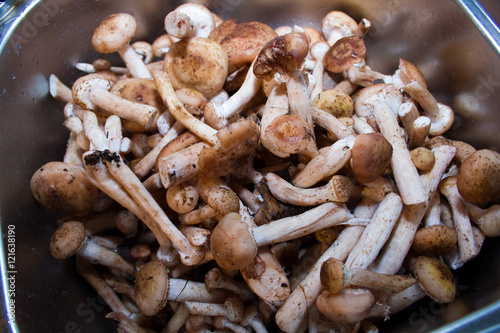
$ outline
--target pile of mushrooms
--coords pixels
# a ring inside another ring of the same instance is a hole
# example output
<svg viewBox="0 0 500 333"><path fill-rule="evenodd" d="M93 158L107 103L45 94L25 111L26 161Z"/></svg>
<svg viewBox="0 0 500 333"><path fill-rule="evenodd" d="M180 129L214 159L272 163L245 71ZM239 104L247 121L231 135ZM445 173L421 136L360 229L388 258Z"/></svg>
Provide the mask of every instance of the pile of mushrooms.
<svg viewBox="0 0 500 333"><path fill-rule="evenodd" d="M341 11L326 14L320 29L298 26L272 28L264 23L225 21L200 4L184 4L165 16L166 31L152 43L133 41L136 25L133 15L117 14L107 17L96 29L91 43L101 53L118 52L124 60L124 66L101 59L77 67L87 72L68 87L53 74L50 79L50 93L64 104L65 126L70 131L64 160L49 162L36 171L31 180L32 193L41 205L65 215L50 241L50 251L56 260L76 256L77 271L94 287L110 308L109 318L117 321L120 332L268 332L361 331L398 311L425 296L446 304L455 298L454 271L478 255L485 237L499 237L500 153L445 138L454 120L451 108L436 101L427 88L424 76L414 64L402 59L394 75L379 73L367 66L364 40L371 23L366 19L357 22Z"/></svg>

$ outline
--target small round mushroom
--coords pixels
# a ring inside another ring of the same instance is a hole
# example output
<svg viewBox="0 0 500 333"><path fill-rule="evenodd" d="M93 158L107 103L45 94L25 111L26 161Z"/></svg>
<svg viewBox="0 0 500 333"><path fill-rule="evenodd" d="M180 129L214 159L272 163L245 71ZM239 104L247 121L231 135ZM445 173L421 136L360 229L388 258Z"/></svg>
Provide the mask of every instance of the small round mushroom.
<svg viewBox="0 0 500 333"><path fill-rule="evenodd" d="M333 89L329 89L321 92L312 100L312 106L316 107L333 115L338 118L343 117L351 117L354 112L354 103L351 97L347 94L339 90Z"/></svg>
<svg viewBox="0 0 500 333"><path fill-rule="evenodd" d="M65 214L73 216L85 216L92 212L92 208L98 198L99 191L88 179L84 171L80 166L63 162L52 161L45 164L34 173L31 179L30 184L34 197L40 204L49 209Z"/></svg>
<svg viewBox="0 0 500 333"><path fill-rule="evenodd" d="M334 45L333 44L325 55L323 59L324 68L328 71L334 73L340 73L346 70L353 65L363 61L366 51L365 44L363 40L353 36L340 38Z"/></svg>
<svg viewBox="0 0 500 333"><path fill-rule="evenodd" d="M393 149L390 143L379 133L366 133L357 136L352 149L351 167L355 177L360 183L369 183L373 181L383 174L390 163Z"/></svg>
<svg viewBox="0 0 500 333"><path fill-rule="evenodd" d="M353 324L366 318L366 317L375 304L375 298L372 293L367 290L359 289L345 289L335 294L332 294L327 291L321 293L316 300L316 305L319 311L334 323L343 324Z"/></svg>
<svg viewBox="0 0 500 333"><path fill-rule="evenodd" d="M458 239L457 232L453 228L443 225L432 225L419 229L416 233L412 245L413 250L424 256L437 257L448 253L456 246Z"/></svg>
<svg viewBox="0 0 500 333"><path fill-rule="evenodd" d="M130 276L134 274L136 267L126 260L117 253L87 240L84 225L78 221L69 221L60 225L53 234L50 240L50 252L53 257L57 259L66 259L76 254L86 259L91 263L103 265L121 272L126 276Z"/></svg>
<svg viewBox="0 0 500 333"><path fill-rule="evenodd" d="M143 266L136 275L135 282L135 299L138 307L144 315L152 316L159 312L165 306L168 299L169 277L166 269L160 261L150 261Z"/></svg>
<svg viewBox="0 0 500 333"><path fill-rule="evenodd" d="M171 186L167 190L166 197L167 203L171 209L178 213L186 213L192 211L196 206L198 202L199 196L198 192L195 186L185 184L181 185L179 184Z"/></svg>
<svg viewBox="0 0 500 333"><path fill-rule="evenodd" d="M428 296L435 301L441 303L450 303L455 298L456 290L455 280L451 271L443 262L437 259L425 256L419 256L416 260L414 266L415 275L420 285Z"/></svg>
<svg viewBox="0 0 500 333"><path fill-rule="evenodd" d="M487 149L482 149L472 154L463 161L459 169L457 180L458 191L464 199L472 203L479 204L485 204L500 198L500 153Z"/></svg>
<svg viewBox="0 0 500 333"><path fill-rule="evenodd" d="M411 151L411 159L413 163L417 168L418 169L423 171L427 171L431 170L434 165L435 161L435 157L431 150L427 148L423 147L417 147Z"/></svg>
<svg viewBox="0 0 500 333"><path fill-rule="evenodd" d="M228 74L228 56L226 52L219 43L207 38L195 37L191 37L180 41L172 45L165 56L163 64L163 68L167 72L174 89L187 88L193 88L198 90L206 96L209 97L221 90Z"/></svg>
<svg viewBox="0 0 500 333"><path fill-rule="evenodd" d="M103 19L95 30L92 39L92 46L97 52L104 53L109 53L118 52L124 61L129 70L134 77L147 78L151 76L144 63L139 56L130 45L129 43L136 31L137 27L135 19L132 15L124 13L120 13L116 14L112 14Z"/></svg>

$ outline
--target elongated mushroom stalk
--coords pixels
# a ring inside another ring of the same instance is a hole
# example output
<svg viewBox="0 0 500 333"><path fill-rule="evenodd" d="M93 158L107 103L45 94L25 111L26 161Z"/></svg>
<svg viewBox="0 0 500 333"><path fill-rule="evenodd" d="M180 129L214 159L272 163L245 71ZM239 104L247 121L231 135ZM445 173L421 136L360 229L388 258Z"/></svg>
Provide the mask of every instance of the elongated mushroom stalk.
<svg viewBox="0 0 500 333"><path fill-rule="evenodd" d="M443 134L450 129L453 124L454 118L454 111L449 107L437 102L430 92L426 88L420 81L415 81L402 87L404 91L411 95L424 110L425 115L431 119L431 123L429 131L429 134L434 136Z"/></svg>
<svg viewBox="0 0 500 333"><path fill-rule="evenodd" d="M254 295L248 288L244 283L240 283L222 274L222 272L217 268L213 268L205 274L204 280L206 288L210 292L214 290L220 289L229 291L238 295L246 302L253 300L255 297Z"/></svg>
<svg viewBox="0 0 500 333"><path fill-rule="evenodd" d="M409 275L390 275L377 273L366 269L350 268L345 265L340 261L334 258L331 258L323 262L320 275L323 287L333 295L343 289L351 286L380 291L389 294L395 294L400 292L409 287L417 281Z"/></svg>
<svg viewBox="0 0 500 333"><path fill-rule="evenodd" d="M447 177L440 182L439 190L447 199L452 209L454 225L458 236L459 260L451 267L455 269L462 266L466 262L478 255L478 248L476 245L471 223L465 203L457 188L457 181L456 177Z"/></svg>
<svg viewBox="0 0 500 333"><path fill-rule="evenodd" d="M466 204L470 219L476 224L487 237L496 237L500 236L500 205L496 204L491 206L486 209L483 209L471 203L466 202Z"/></svg>
<svg viewBox="0 0 500 333"><path fill-rule="evenodd" d="M211 11L203 5L194 3L190 3L188 4L184 4L179 6L168 14L165 19L165 29L168 34L174 37L182 39L192 37L198 37L207 38L212 31L217 26Z"/></svg>
<svg viewBox="0 0 500 333"><path fill-rule="evenodd" d="M282 202L300 206L315 206L327 202L347 202L354 190L354 187L351 181L346 176L334 175L326 185L320 187L304 189L293 186L285 180L273 173L268 173L265 177L268 188L275 197Z"/></svg>
<svg viewBox="0 0 500 333"><path fill-rule="evenodd" d="M52 97L56 99L67 103L71 103L73 100L72 96L71 89L62 82L56 75L52 74L49 77L49 91Z"/></svg>
<svg viewBox="0 0 500 333"><path fill-rule="evenodd" d="M241 220L241 216L236 213L226 214L213 231L211 239L211 246L212 252L217 263L222 267L228 269L240 269L245 267L255 258L258 248L264 245L290 240L345 221L353 217L344 205L333 203L325 203L299 215L274 221L269 224L263 225L253 229L249 229L247 224Z"/></svg>
<svg viewBox="0 0 500 333"><path fill-rule="evenodd" d="M186 280L169 278L167 270L161 262L157 261L150 261L143 266L136 275L135 284L135 297L137 304L143 313L149 316L153 315L160 311L166 304L169 300L182 302L189 301L215 303L224 302L231 293L221 290L215 290L209 293L203 283Z"/></svg>
<svg viewBox="0 0 500 333"><path fill-rule="evenodd" d="M313 120L316 126L320 126L326 130L328 138L334 141L345 138L351 135L354 135L354 132L343 123L336 117L332 114L324 111L313 106L312 108L313 112Z"/></svg>
<svg viewBox="0 0 500 333"><path fill-rule="evenodd" d="M150 78L151 76L143 61L131 46L129 43L136 31L137 26L134 17L128 14L121 13L123 14L113 14L106 17L95 30L92 39L92 45L97 52L104 53L118 52L122 58L133 77L144 78Z"/></svg>
<svg viewBox="0 0 500 333"><path fill-rule="evenodd" d="M312 114L309 95L303 74L300 69L304 60L307 55L309 44L307 36L301 33L292 32L283 36L276 37L267 43L261 50L255 61L253 70L256 77L263 79L270 78L276 73L281 74L285 79L290 108L290 114L281 116L275 119L269 126L277 128L276 140L280 140L285 139L289 141L294 138L295 143L288 153L296 153L305 150L313 153L317 150L313 128ZM300 137L296 136L299 132L302 133L304 128L307 135Z"/></svg>
<svg viewBox="0 0 500 333"><path fill-rule="evenodd" d="M190 313L195 315L216 316L223 316L232 321L238 322L242 319L244 311L244 304L240 297L235 294L233 294L226 299L223 304L213 303L206 303L189 301L185 303Z"/></svg>
<svg viewBox="0 0 500 333"><path fill-rule="evenodd" d="M50 251L53 257L57 259L65 259L77 253L79 256L83 257L92 263L107 266L117 270L126 276L132 276L135 271L135 267L117 253L101 246L91 241L87 241L84 227L82 223L77 221L70 221L64 223L56 229L51 238L50 245Z"/></svg>

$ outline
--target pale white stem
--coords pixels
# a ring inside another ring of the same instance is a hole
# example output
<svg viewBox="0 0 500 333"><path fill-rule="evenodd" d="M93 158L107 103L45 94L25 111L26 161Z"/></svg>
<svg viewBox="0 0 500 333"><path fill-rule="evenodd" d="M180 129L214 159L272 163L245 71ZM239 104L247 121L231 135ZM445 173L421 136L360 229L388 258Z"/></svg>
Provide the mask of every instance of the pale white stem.
<svg viewBox="0 0 500 333"><path fill-rule="evenodd" d="M171 316L167 324L163 330L162 329L161 333L176 333L183 327L186 322L190 314L185 304L186 303L180 303L174 314Z"/></svg>
<svg viewBox="0 0 500 333"><path fill-rule="evenodd" d="M133 77L138 78L151 78L151 75L147 67L139 55L135 51L131 45L127 44L127 45L121 48L118 52L122 58L126 66L130 72Z"/></svg>
<svg viewBox="0 0 500 333"><path fill-rule="evenodd" d="M346 261L346 266L353 268L359 268L366 269L374 260L389 237L392 230L401 213L403 206L401 199L396 193L389 193L380 204L371 221L365 229L360 239L349 255Z"/></svg>
<svg viewBox="0 0 500 333"><path fill-rule="evenodd" d="M408 143L410 149L414 149L414 148L423 146L427 138L431 124L431 119L425 116L419 116L413 123L412 131L410 136L409 145Z"/></svg>
<svg viewBox="0 0 500 333"><path fill-rule="evenodd" d="M86 137L90 141L91 145L91 149L101 151L105 150L109 150L109 142L105 135L103 131L100 127L98 123L97 117L95 113L91 111L85 111L84 113L83 124Z"/></svg>
<svg viewBox="0 0 500 333"><path fill-rule="evenodd" d="M167 299L173 301L185 302L187 301L211 303L223 303L231 293L223 290L214 290L210 292L206 289L204 283L191 281L182 279L177 279L173 278L168 280L169 287L167 294Z"/></svg>
<svg viewBox="0 0 500 333"><path fill-rule="evenodd" d="M82 165L82 161L81 157L83 153L83 151L79 146L77 143L76 139L77 135L75 133L71 132L68 140L67 143L65 154L63 158L63 162L72 164L81 165Z"/></svg>
<svg viewBox="0 0 500 333"><path fill-rule="evenodd" d="M440 202L441 204L440 194L438 191L434 191L436 192L433 192L429 201L428 207L423 219L424 225L426 227L436 225L442 225L441 218L441 208Z"/></svg>
<svg viewBox="0 0 500 333"><path fill-rule="evenodd" d="M396 224L390 237L380 255L371 266L371 269L377 272L387 274L396 274L400 268L411 246L412 241L419 226L427 210L428 201L419 205L405 206L399 219ZM436 191L443 173L454 157L453 149L449 150L449 146L443 146L432 149L436 159L433 169L420 177L423 186L426 192L430 194Z"/></svg>
<svg viewBox="0 0 500 333"><path fill-rule="evenodd" d="M382 133L392 146L393 150L391 161L391 165L396 183L401 197L405 205L415 205L425 203L428 199L428 195L425 191L420 180L418 172L411 160L411 156L396 117L393 113L388 105L381 103L374 104L374 114L378 125Z"/></svg>
<svg viewBox="0 0 500 333"><path fill-rule="evenodd" d="M356 134L333 115L318 108L312 106L312 114L314 123L318 126L324 128L327 132L329 138L335 141Z"/></svg>
<svg viewBox="0 0 500 333"><path fill-rule="evenodd" d="M398 113L399 118L406 132L410 135L412 134L413 126L414 122L419 116L419 112L414 102L410 101L406 101L408 102L403 102L400 106Z"/></svg>
<svg viewBox="0 0 500 333"><path fill-rule="evenodd" d="M153 168L156 162L158 156L162 149L170 142L181 134L184 130L184 126L179 122L175 122L174 124L162 138L149 153L144 156L133 168L133 172L141 179L147 175Z"/></svg>
<svg viewBox="0 0 500 333"><path fill-rule="evenodd" d="M117 253L110 250L91 241L85 241L82 245L77 254L86 259L93 264L97 264L109 267L117 270L127 276L132 276L135 271L135 267L131 263L127 261Z"/></svg>
<svg viewBox="0 0 500 333"><path fill-rule="evenodd" d="M353 114L352 118L354 121L353 129L355 133L360 134L372 133L376 131L368 124L368 123L364 117L359 117Z"/></svg>
<svg viewBox="0 0 500 333"><path fill-rule="evenodd" d="M112 152L120 152L121 148L122 134L122 130L120 117L115 115L111 115L113 116L108 117L105 124L104 131L109 143L109 150Z"/></svg>
<svg viewBox="0 0 500 333"><path fill-rule="evenodd" d="M353 135L337 141L329 147L320 149L319 153L293 178L292 182L296 187L307 188L312 186L324 179L334 174L344 166L351 158L351 150L355 140L354 134Z"/></svg>
<svg viewBox="0 0 500 333"><path fill-rule="evenodd" d="M91 64L87 63L82 63L80 62L75 65L76 68L81 71L87 73L95 73L96 71L95 67ZM128 69L125 67L112 66L108 69L112 72L116 74L121 75L128 73Z"/></svg>
<svg viewBox="0 0 500 333"><path fill-rule="evenodd" d="M52 73L49 77L49 91L51 95L51 96L60 101L64 102L69 103L73 102L72 93L71 89L63 83L53 74Z"/></svg>

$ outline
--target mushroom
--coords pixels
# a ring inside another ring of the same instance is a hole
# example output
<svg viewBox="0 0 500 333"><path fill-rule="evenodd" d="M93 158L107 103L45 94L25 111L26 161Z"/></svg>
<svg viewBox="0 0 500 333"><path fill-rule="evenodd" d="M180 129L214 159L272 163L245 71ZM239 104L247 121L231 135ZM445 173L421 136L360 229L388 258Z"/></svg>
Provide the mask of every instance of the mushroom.
<svg viewBox="0 0 500 333"><path fill-rule="evenodd" d="M104 78L99 73L94 73L83 76L76 80L72 87L73 101L84 109L93 110L98 108L102 108L109 112L117 115L123 118L137 123L148 129L153 125L158 109L152 106L130 101L114 94L108 91L112 85L110 81Z"/></svg>
<svg viewBox="0 0 500 333"><path fill-rule="evenodd" d="M132 313L129 311L110 286L108 286L102 277L93 265L89 261L84 258L77 256L76 261L76 271L95 289L98 294L111 309L115 312L120 312L128 316Z"/></svg>
<svg viewBox="0 0 500 333"><path fill-rule="evenodd" d="M316 300L316 305L319 311L334 323L345 324L353 324L362 320L368 315L375 304L375 298L369 290L359 289L345 289L335 294L332 294L326 291L321 293Z"/></svg>
<svg viewBox="0 0 500 333"><path fill-rule="evenodd" d="M135 52L140 56L143 63L148 64L154 59L153 48L152 50L152 45L147 42L143 41L136 41L131 45Z"/></svg>
<svg viewBox="0 0 500 333"><path fill-rule="evenodd" d="M428 201L421 204L411 206L407 204L394 228L390 237L375 262L371 265L371 269L377 272L387 274L395 274L400 268L406 255L410 249L412 241L427 210L428 205ZM441 146L433 149L436 160L432 170L419 176L425 192L429 194L429 197L438 189L439 183L449 164L453 159L456 152L456 148L449 146Z"/></svg>
<svg viewBox="0 0 500 333"><path fill-rule="evenodd" d="M277 141L286 140L290 146L288 153L298 153L302 150L307 150L314 153L317 149L314 139L313 124L311 107L308 92L303 73L299 70L307 54L309 46L308 38L304 33L293 32L285 35L276 37L267 43L261 50L256 58L253 71L256 76L261 79L271 78L276 72L284 77L289 101L290 113L276 118L269 124L269 128L275 128L276 133L274 135ZM306 136L302 135L305 128Z"/></svg>
<svg viewBox="0 0 500 333"><path fill-rule="evenodd" d="M350 36L348 37L344 37L335 42L324 56L323 61L324 68L328 71L334 73L340 73L346 70L352 66L363 61L366 51L364 40L354 36Z"/></svg>
<svg viewBox="0 0 500 333"><path fill-rule="evenodd" d="M457 177L457 182L458 190L463 198L468 201L475 204L486 204L500 198L500 188L498 185L500 181L500 153L487 149L481 149L469 155L461 164Z"/></svg>
<svg viewBox="0 0 500 333"><path fill-rule="evenodd" d="M191 37L179 41L173 44L165 55L163 63L163 69L167 72L174 89L185 88L193 88L199 91L206 96L210 97L222 89L228 73L228 57L226 52L219 43L207 38L195 37Z"/></svg>
<svg viewBox="0 0 500 333"><path fill-rule="evenodd" d="M73 101L72 96L71 89L67 86L61 81L59 79L56 75L52 74L49 77L49 91L52 97L56 99L66 103L70 103Z"/></svg>
<svg viewBox="0 0 500 333"><path fill-rule="evenodd" d="M218 316L213 319L213 323L216 329L228 329L236 333L247 333L246 329L240 325L230 320L223 316Z"/></svg>
<svg viewBox="0 0 500 333"><path fill-rule="evenodd" d="M234 293L241 297L245 301L251 301L256 297L248 288L244 283L240 283L226 276L217 268L213 268L205 274L204 280L205 286L210 293L212 290L221 289L226 290L230 292Z"/></svg>
<svg viewBox="0 0 500 333"><path fill-rule="evenodd" d="M43 206L61 213L76 216L81 216L88 215L91 211L98 197L99 191L87 178L84 171L81 166L60 162L53 161L45 164L34 173L30 181L30 186L35 199Z"/></svg>
<svg viewBox="0 0 500 333"><path fill-rule="evenodd" d="M192 301L185 302L185 304L191 314L197 315L212 316L222 316L226 317L230 321L238 322L242 319L244 311L244 304L241 298L235 294L232 294L225 300L223 304L213 303L194 302Z"/></svg>
<svg viewBox="0 0 500 333"><path fill-rule="evenodd" d="M138 54L134 50L129 43L136 31L137 26L134 17L129 14L123 13L118 14L112 14L103 19L95 30L92 39L92 46L97 52L106 53L118 52L122 58L133 77L144 78L150 78L151 76L148 70Z"/></svg>
<svg viewBox="0 0 500 333"><path fill-rule="evenodd" d="M120 312L113 312L106 314L106 318L115 320L118 324L118 332L122 331L132 333L154 333L154 331L148 328L142 327L138 323L128 316Z"/></svg>
<svg viewBox="0 0 500 333"><path fill-rule="evenodd" d="M496 237L500 236L500 205L496 204L489 207L487 209L483 209L472 203L466 202L467 210L469 214L471 220L476 223L483 233L488 237Z"/></svg>
<svg viewBox="0 0 500 333"><path fill-rule="evenodd" d="M87 241L84 225L80 222L76 221L68 221L59 226L53 234L50 240L50 252L53 257L57 259L65 259L77 253L80 256L95 264L103 265L117 270L127 276L133 276L136 267L115 252L96 244L91 241Z"/></svg>
<svg viewBox="0 0 500 333"><path fill-rule="evenodd" d="M186 213L192 211L196 207L199 198L199 194L195 186L184 184L182 185L176 185L168 187L166 195L167 203L171 209L178 213Z"/></svg>
<svg viewBox="0 0 500 333"><path fill-rule="evenodd" d="M427 171L431 170L435 162L435 157L431 150L427 148L423 147L417 147L410 152L411 154L411 159L413 163L417 168L418 169L423 171Z"/></svg>
<svg viewBox="0 0 500 333"><path fill-rule="evenodd" d="M341 91L334 89L329 89L318 93L316 97L312 101L312 106L322 110L331 114L338 118L343 117L351 117L354 112L354 103L351 97L345 93Z"/></svg>
<svg viewBox="0 0 500 333"><path fill-rule="evenodd" d="M391 161L393 150L393 148L384 136L378 133L368 133L366 134L361 134L357 136L352 147L352 156L350 162L351 168L357 181L361 183L369 183L375 180L385 172Z"/></svg>
<svg viewBox="0 0 500 333"><path fill-rule="evenodd" d="M207 38L211 32L216 27L216 23L212 12L207 8L201 4L193 3L187 3L179 6L168 14L165 19L165 30L172 36L179 38L198 37Z"/></svg>
<svg viewBox="0 0 500 333"><path fill-rule="evenodd" d="M419 229L416 233L412 245L413 250L422 255L433 257L438 257L448 253L456 246L458 239L457 232L453 228L443 225L431 225Z"/></svg>
<svg viewBox="0 0 500 333"><path fill-rule="evenodd" d="M238 213L230 213L225 215L220 221L212 233L211 242L211 250L217 263L222 267L228 269L240 269L248 266L255 257L257 253L257 249L264 245L290 240L342 222L352 217L344 205L333 203L325 203L299 215L294 216L277 220L265 225L250 229ZM300 229L295 228L299 222L301 225Z"/></svg>
<svg viewBox="0 0 500 333"><path fill-rule="evenodd" d="M331 258L323 262L320 274L321 283L325 289L331 294L335 294L345 288L352 287L357 287L384 292L390 294L395 294L404 290L416 282L414 278L409 275L390 275L377 273L367 269L349 268L340 261L334 258Z"/></svg>
<svg viewBox="0 0 500 333"><path fill-rule="evenodd" d="M268 331L264 323L260 317L259 314L258 309L253 305L249 305L244 308L246 309L245 310L243 316L240 322L241 325L245 327L248 326L252 327L252 328L255 332L256 333L267 333Z"/></svg>
<svg viewBox="0 0 500 333"><path fill-rule="evenodd" d="M316 82L312 91L311 92L311 100L314 101L318 94L324 91L324 87L323 84L325 72L324 70L323 59L325 55L330 47L327 42L323 40L319 40L311 44L310 49L310 53L315 61L312 74L315 78Z"/></svg>
<svg viewBox="0 0 500 333"><path fill-rule="evenodd" d="M166 304L168 300L183 302L189 301L214 303L223 302L230 295L226 291L218 290L208 292L203 283L186 280L169 278L166 267L160 261L150 261L143 266L136 275L135 282L135 299L138 306L145 315L152 316L160 311Z"/></svg>
<svg viewBox="0 0 500 333"><path fill-rule="evenodd" d="M329 45L334 45L336 41L344 37L351 36L355 35L358 30L359 26L354 19L345 13L341 11L331 11L324 16L322 20L322 32L324 36L327 40Z"/></svg>
<svg viewBox="0 0 500 333"><path fill-rule="evenodd" d="M347 202L355 189L351 181L346 176L334 175L326 185L319 187L307 189L298 188L292 185L282 178L273 173L268 173L265 177L268 188L275 197L282 202L289 204L301 206L316 206L323 203L332 201L335 202Z"/></svg>
<svg viewBox="0 0 500 333"><path fill-rule="evenodd" d="M449 107L440 103L438 103L432 95L420 81L414 81L402 87L403 90L416 100L416 101L423 109L425 115L431 119L431 125L429 130L429 134L434 136L443 134L450 129L453 124L454 118L454 111Z"/></svg>
<svg viewBox="0 0 500 333"><path fill-rule="evenodd" d="M454 225L458 236L459 259L453 266L453 268L457 268L464 264L464 263L478 255L478 250L475 242L471 223L464 200L458 190L457 177L451 176L453 177L448 177L442 180L439 185L439 190L447 199L452 209Z"/></svg>
<svg viewBox="0 0 500 333"><path fill-rule="evenodd" d="M254 21L241 23L236 23L235 19L227 19L209 34L208 38L218 42L228 54L228 73L232 73L250 63L255 59L259 52L266 43L277 36L276 32L270 27L263 23Z"/></svg>

